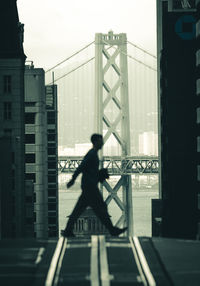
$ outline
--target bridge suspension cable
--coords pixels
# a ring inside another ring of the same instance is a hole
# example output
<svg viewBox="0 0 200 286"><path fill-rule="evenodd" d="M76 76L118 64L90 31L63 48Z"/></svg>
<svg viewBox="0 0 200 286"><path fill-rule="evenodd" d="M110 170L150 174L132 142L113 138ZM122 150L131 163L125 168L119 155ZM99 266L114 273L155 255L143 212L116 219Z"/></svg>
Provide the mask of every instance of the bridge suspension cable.
<svg viewBox="0 0 200 286"><path fill-rule="evenodd" d="M53 80L54 81L48 84L49 85L50 85L67 76L73 72L77 70L81 67L85 65L91 61L95 59L95 57L93 57L83 63L72 70L66 73L58 78ZM107 50L108 50L112 47L111 46L106 49ZM80 49L79 53L81 51Z"/></svg>
<svg viewBox="0 0 200 286"><path fill-rule="evenodd" d="M135 58L130 55L126 54L127 53L122 52L123 54L137 62L141 64L154 71L156 71L158 70L150 66Z"/></svg>
<svg viewBox="0 0 200 286"><path fill-rule="evenodd" d="M45 72L45 73L49 72L62 64L78 54L90 46L94 43L94 41L90 43L64 60L60 62L51 68L46 71ZM54 81L48 84L52 84L58 81L67 76L73 72L77 70L91 61L95 59L95 57L93 57L83 63L77 67L68 72L61 76L56 79L52 80ZM158 71L156 69L145 63L130 55L125 53L119 48L119 49L121 52L123 54L135 61L145 66L154 71ZM127 43L131 44L131 45L149 55L156 59L156 56L152 54L140 47L136 45L131 42L127 41ZM111 48L118 49L113 45L112 45L106 50L108 50ZM105 44L110 45L109 43L104 40Z"/></svg>
<svg viewBox="0 0 200 286"><path fill-rule="evenodd" d="M151 56L156 59L157 57L146 50L140 47L129 41L126 42L130 44L133 46L138 49Z"/></svg>
<svg viewBox="0 0 200 286"><path fill-rule="evenodd" d="M70 59L84 50L94 43L94 41L90 43L81 49L70 56L64 60L60 62L51 68L44 72L46 73L56 68L57 67Z"/></svg>
<svg viewBox="0 0 200 286"><path fill-rule="evenodd" d="M54 80L52 80L54 81L48 84L50 85L65 77L71 73L75 71L81 67L85 65L91 61L95 59L95 57L93 57L91 58L77 67L68 72Z"/></svg>
<svg viewBox="0 0 200 286"><path fill-rule="evenodd" d="M139 60L134 57L133 57L130 55L129 55L126 53L120 50L122 49L118 48L121 52L123 54L137 62L149 68L150 69L155 70L153 71L158 71L156 69L146 64ZM104 43L108 45L111 45L109 43L104 40ZM118 49L113 45L110 47L112 47L116 50Z"/></svg>

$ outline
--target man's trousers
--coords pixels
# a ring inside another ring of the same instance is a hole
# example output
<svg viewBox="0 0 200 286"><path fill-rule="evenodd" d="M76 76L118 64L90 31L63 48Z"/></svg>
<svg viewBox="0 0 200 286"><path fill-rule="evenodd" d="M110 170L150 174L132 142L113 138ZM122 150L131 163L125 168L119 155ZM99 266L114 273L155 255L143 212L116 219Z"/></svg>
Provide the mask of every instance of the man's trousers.
<svg viewBox="0 0 200 286"><path fill-rule="evenodd" d="M111 232L114 228L107 210L107 204L105 203L101 194L97 188L91 191L86 190L85 191L83 187L83 191L76 204L69 218L67 225L65 229L66 232L72 232L74 224L76 221L88 206L90 206L93 210L96 215L110 232Z"/></svg>

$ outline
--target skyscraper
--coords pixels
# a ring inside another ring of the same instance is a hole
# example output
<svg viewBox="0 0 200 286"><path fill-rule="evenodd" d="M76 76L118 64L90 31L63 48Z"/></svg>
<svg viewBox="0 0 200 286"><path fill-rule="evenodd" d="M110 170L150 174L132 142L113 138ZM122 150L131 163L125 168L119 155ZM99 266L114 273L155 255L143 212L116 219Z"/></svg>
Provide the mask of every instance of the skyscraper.
<svg viewBox="0 0 200 286"><path fill-rule="evenodd" d="M196 53L196 104L197 124L197 148L197 169L198 189L198 220L200 223L200 187L199 189L200 183L200 0L197 0L196 3L197 12L196 15L196 50L197 48ZM199 230L199 235L200 233L200 228Z"/></svg>
<svg viewBox="0 0 200 286"><path fill-rule="evenodd" d="M197 164L196 160L197 156L196 135L196 77L195 73L196 65L195 47L196 43L195 26L195 10L194 1L165 1L157 0L158 18L158 60L159 100L160 116L159 120L160 146L160 179L161 193L163 205L162 224L162 235L167 237L188 238L195 238L197 230Z"/></svg>
<svg viewBox="0 0 200 286"><path fill-rule="evenodd" d="M0 3L0 83L0 123L1 151L5 151L8 156L8 162L11 157L11 164L8 168L11 172L11 177L8 176L7 180L11 180L12 184L9 186L4 184L0 186L0 192L5 194L6 190L10 195L6 199L1 201L1 204L6 204L11 213L8 223L10 226L8 232L4 233L3 237L22 237L25 233L25 191L24 168L24 71L25 55L23 49L23 26L19 21L16 0L2 0ZM1 182L3 181L4 172L0 172ZM10 148L8 150L8 145L5 145L5 140L9 141ZM1 217L1 221L7 218ZM1 169L5 166L1 164ZM2 139L6 137L8 139Z"/></svg>

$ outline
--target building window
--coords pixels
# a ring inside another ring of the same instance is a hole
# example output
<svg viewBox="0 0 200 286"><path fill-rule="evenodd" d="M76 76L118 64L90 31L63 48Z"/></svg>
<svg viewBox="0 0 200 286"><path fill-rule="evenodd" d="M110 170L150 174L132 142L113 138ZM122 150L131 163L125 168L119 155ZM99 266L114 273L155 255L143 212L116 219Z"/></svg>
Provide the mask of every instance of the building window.
<svg viewBox="0 0 200 286"><path fill-rule="evenodd" d="M55 203L49 203L48 206L48 211L56 210L57 208L57 204Z"/></svg>
<svg viewBox="0 0 200 286"><path fill-rule="evenodd" d="M35 124L35 113L25 113L25 124Z"/></svg>
<svg viewBox="0 0 200 286"><path fill-rule="evenodd" d="M25 144L35 144L35 134L25 134Z"/></svg>
<svg viewBox="0 0 200 286"><path fill-rule="evenodd" d="M56 122L56 113L52 111L50 112L51 111L47 112L47 123L50 124L55 124Z"/></svg>
<svg viewBox="0 0 200 286"><path fill-rule="evenodd" d="M54 134L48 134L48 141L56 141L56 135Z"/></svg>
<svg viewBox="0 0 200 286"><path fill-rule="evenodd" d="M56 183L57 176L53 175L55 176L49 175L48 176L48 183Z"/></svg>
<svg viewBox="0 0 200 286"><path fill-rule="evenodd" d="M57 192L57 191L56 187L52 186L54 187L50 186L48 188L48 196L56 196Z"/></svg>
<svg viewBox="0 0 200 286"><path fill-rule="evenodd" d="M10 120L11 118L11 109L12 107L11 102L4 102L4 117L3 115L5 121L6 120Z"/></svg>
<svg viewBox="0 0 200 286"><path fill-rule="evenodd" d="M47 132L48 130L48 134L56 134L55 129L48 129Z"/></svg>
<svg viewBox="0 0 200 286"><path fill-rule="evenodd" d="M26 181L27 180L32 180L35 184L36 180L36 174L34 173L26 173L25 176Z"/></svg>
<svg viewBox="0 0 200 286"><path fill-rule="evenodd" d="M56 224L56 222L57 218L55 217L48 217L48 224Z"/></svg>
<svg viewBox="0 0 200 286"><path fill-rule="evenodd" d="M29 154L25 154L25 163L35 163L35 154L33 153L27 153Z"/></svg>
<svg viewBox="0 0 200 286"><path fill-rule="evenodd" d="M48 161L55 161L56 160L55 156L49 156L48 159Z"/></svg>
<svg viewBox="0 0 200 286"><path fill-rule="evenodd" d="M48 169L56 169L57 165L56 162L48 162Z"/></svg>
<svg viewBox="0 0 200 286"><path fill-rule="evenodd" d="M52 197L54 198L48 198L48 203L56 203L56 197Z"/></svg>
<svg viewBox="0 0 200 286"><path fill-rule="evenodd" d="M36 212L33 213L33 219L35 223L36 221Z"/></svg>
<svg viewBox="0 0 200 286"><path fill-rule="evenodd" d="M57 174L56 170L50 170L52 171L48 170L48 175L57 175Z"/></svg>
<svg viewBox="0 0 200 286"><path fill-rule="evenodd" d="M56 148L56 143L48 143L48 148Z"/></svg>
<svg viewBox="0 0 200 286"><path fill-rule="evenodd" d="M48 155L56 155L56 149L54 148L48 148Z"/></svg>
<svg viewBox="0 0 200 286"><path fill-rule="evenodd" d="M11 75L5 75L4 78L4 93L11 93Z"/></svg>

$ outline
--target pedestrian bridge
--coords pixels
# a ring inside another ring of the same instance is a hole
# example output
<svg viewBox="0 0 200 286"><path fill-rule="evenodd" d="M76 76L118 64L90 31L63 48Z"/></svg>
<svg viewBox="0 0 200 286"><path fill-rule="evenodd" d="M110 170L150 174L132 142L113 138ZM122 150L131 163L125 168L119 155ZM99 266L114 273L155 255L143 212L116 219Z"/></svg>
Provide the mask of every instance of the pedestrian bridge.
<svg viewBox="0 0 200 286"><path fill-rule="evenodd" d="M88 286L124 286L128 285L165 286L169 285L186 286L200 286L200 272L199 268L200 254L200 241L170 239L157 237L121 237L117 238L100 235L93 235L93 236L74 238L69 239L61 237L57 240L0 240L0 286L7 286L15 285L24 286Z"/></svg>

